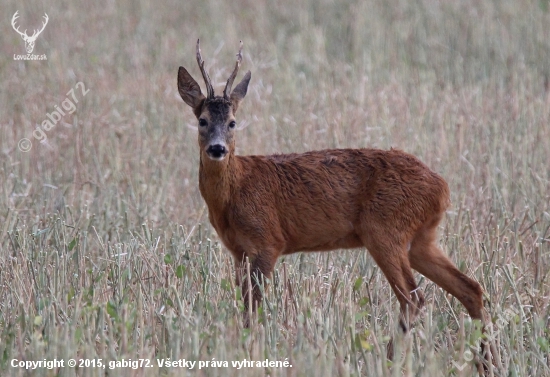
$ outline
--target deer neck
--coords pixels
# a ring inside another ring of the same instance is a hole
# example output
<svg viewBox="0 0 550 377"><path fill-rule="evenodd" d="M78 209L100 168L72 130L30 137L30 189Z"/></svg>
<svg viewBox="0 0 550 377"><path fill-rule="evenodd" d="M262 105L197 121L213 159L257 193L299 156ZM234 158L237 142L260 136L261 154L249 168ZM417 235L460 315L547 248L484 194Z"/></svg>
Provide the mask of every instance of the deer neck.
<svg viewBox="0 0 550 377"><path fill-rule="evenodd" d="M212 161L203 151L200 156L199 181L200 192L211 211L216 209L223 210L228 204L233 194L239 178L239 163L238 159L233 152L229 153L227 157L221 161Z"/></svg>

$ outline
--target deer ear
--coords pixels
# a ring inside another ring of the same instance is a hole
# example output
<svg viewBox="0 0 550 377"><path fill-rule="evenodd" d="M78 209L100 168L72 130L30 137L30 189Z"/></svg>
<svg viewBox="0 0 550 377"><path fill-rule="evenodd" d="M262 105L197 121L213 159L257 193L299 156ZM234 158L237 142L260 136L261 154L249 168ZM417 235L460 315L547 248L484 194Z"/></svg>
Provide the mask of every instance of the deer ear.
<svg viewBox="0 0 550 377"><path fill-rule="evenodd" d="M184 67L179 67L178 76L178 90L180 95L186 104L190 106L197 117L197 119L200 115L200 111L205 97L202 93L200 87L196 81L195 81Z"/></svg>
<svg viewBox="0 0 550 377"><path fill-rule="evenodd" d="M252 72L248 71L243 78L239 84L235 87L230 96L230 98L232 105L233 113L235 114L241 101L245 96L247 92L248 85L251 78L251 73Z"/></svg>

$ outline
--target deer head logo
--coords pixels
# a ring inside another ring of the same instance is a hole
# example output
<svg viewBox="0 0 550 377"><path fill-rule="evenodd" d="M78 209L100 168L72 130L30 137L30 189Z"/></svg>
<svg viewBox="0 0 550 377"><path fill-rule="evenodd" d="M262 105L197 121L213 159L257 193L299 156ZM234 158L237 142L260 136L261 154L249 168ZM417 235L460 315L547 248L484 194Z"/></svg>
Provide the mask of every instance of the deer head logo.
<svg viewBox="0 0 550 377"><path fill-rule="evenodd" d="M18 15L18 10L13 16L11 23L14 30L19 33L25 42L25 47L28 54L32 53L34 48L36 39L42 32L47 24L49 19L47 14L44 15L44 22L42 27L39 31L35 29L32 36L28 36L26 32L27 30L23 32L18 31L20 30L16 26L16 20L19 16Z"/></svg>

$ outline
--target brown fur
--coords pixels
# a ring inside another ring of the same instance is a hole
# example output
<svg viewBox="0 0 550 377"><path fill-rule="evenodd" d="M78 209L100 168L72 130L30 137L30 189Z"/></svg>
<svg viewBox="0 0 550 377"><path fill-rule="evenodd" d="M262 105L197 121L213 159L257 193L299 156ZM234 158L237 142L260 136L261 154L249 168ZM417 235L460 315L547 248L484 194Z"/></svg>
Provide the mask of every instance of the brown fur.
<svg viewBox="0 0 550 377"><path fill-rule="evenodd" d="M235 89L230 99L221 97L205 98L200 92L199 86L184 68L179 68L178 85L182 99L192 107L195 115L205 123L199 129L200 164L199 181L200 191L208 207L210 221L224 244L234 257L237 268L237 281L242 286L246 305L249 297L256 306L262 298L258 284L248 285L242 267L246 257L250 262L253 282L271 274L279 256L302 251L326 251L338 249L366 247L388 280L400 303L401 314L400 322L405 332L425 301L418 290L411 268L420 272L460 300L474 319L482 319L482 290L479 284L459 271L436 244L436 229L449 203L449 189L445 180L412 155L393 149L388 151L373 149L333 149L295 154L264 156L235 156L234 132L227 125L234 120L237 107L246 93L250 72ZM227 155L222 160L213 160L207 152L214 138L227 148Z"/></svg>

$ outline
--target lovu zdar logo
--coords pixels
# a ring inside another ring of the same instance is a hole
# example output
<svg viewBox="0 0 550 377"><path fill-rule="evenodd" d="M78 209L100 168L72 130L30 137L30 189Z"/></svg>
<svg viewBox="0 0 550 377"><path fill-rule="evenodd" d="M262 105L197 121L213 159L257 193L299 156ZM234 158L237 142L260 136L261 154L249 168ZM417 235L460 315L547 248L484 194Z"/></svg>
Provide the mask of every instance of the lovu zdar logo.
<svg viewBox="0 0 550 377"><path fill-rule="evenodd" d="M27 29L23 32L20 31L18 26L16 26L16 21L19 16L17 10L12 18L11 23L14 30L21 36L25 43L26 55L14 55L14 60L45 60L47 59L45 54L41 55L36 55L32 54L35 46L35 42L38 37L43 31L49 21L49 17L45 12L44 19L42 27L40 30L34 29L33 35L29 36L27 33Z"/></svg>

